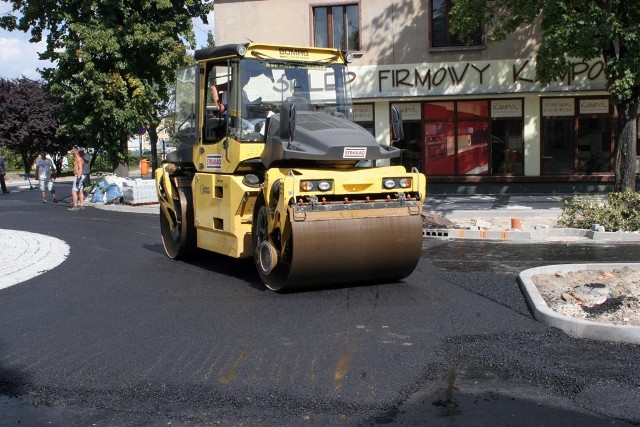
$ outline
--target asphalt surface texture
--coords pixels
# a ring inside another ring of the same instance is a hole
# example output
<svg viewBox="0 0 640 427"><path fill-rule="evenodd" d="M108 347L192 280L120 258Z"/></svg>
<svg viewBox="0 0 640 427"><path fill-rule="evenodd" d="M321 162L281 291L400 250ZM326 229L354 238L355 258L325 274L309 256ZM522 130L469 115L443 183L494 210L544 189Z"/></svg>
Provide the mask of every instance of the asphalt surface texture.
<svg viewBox="0 0 640 427"><path fill-rule="evenodd" d="M533 319L516 281L519 271L546 264L635 261L640 259L638 242L585 244L580 242L519 242L425 239L422 257L414 273L397 283L282 294L264 290L250 260L235 260L201 251L189 262L172 261L163 254L156 207L89 207L77 212L68 212L70 184L58 184L59 204L41 204L39 192L17 183L9 194L0 195L0 228L21 240L11 248L33 258L42 256L46 243L65 259L0 289L0 425L444 425L449 426L640 425L640 371L637 345L574 339ZM479 209L484 210L493 196L477 196ZM451 210L461 200L439 200Z"/></svg>

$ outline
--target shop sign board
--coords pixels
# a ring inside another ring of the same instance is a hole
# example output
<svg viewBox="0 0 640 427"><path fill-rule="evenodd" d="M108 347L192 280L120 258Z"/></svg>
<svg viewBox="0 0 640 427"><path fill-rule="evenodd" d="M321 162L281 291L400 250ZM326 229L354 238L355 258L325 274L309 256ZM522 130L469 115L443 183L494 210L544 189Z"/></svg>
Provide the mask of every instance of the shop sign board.
<svg viewBox="0 0 640 427"><path fill-rule="evenodd" d="M579 104L580 114L608 114L610 111L609 103L609 99L603 98L599 99L580 99Z"/></svg>
<svg viewBox="0 0 640 427"><path fill-rule="evenodd" d="M491 100L491 117L495 118L514 117L522 117L523 115L522 100Z"/></svg>
<svg viewBox="0 0 640 427"><path fill-rule="evenodd" d="M575 105L574 98L546 98L542 100L542 116L575 116Z"/></svg>
<svg viewBox="0 0 640 427"><path fill-rule="evenodd" d="M356 122L371 122L374 120L373 109L373 104L353 104L353 120Z"/></svg>
<svg viewBox="0 0 640 427"><path fill-rule="evenodd" d="M412 120L421 120L422 116L421 113L421 103L401 103L399 104L393 104L393 106L399 109L402 115L403 121Z"/></svg>
<svg viewBox="0 0 640 427"><path fill-rule="evenodd" d="M564 74L545 86L537 81L535 71L536 63L534 59L513 59L494 61L460 61L387 65L349 66L349 73L352 80L351 85L354 98L383 97L426 96L545 92L592 90L606 90L606 79L603 60L584 61L575 59Z"/></svg>

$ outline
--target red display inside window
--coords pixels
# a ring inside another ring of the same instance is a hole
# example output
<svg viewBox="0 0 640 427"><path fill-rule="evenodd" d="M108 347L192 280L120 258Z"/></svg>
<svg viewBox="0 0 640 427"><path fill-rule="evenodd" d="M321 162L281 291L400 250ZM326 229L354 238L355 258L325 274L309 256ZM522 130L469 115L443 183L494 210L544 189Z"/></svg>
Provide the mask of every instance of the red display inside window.
<svg viewBox="0 0 640 427"><path fill-rule="evenodd" d="M457 111L459 120L478 119L489 118L489 101L458 101L458 109Z"/></svg>
<svg viewBox="0 0 640 427"><path fill-rule="evenodd" d="M424 124L425 146L425 171L431 175L450 175L455 174L455 132L453 122L448 122L427 122Z"/></svg>
<svg viewBox="0 0 640 427"><path fill-rule="evenodd" d="M440 102L436 103L425 103L423 109L423 117L428 120L437 119L453 119L455 114L454 107L454 102Z"/></svg>

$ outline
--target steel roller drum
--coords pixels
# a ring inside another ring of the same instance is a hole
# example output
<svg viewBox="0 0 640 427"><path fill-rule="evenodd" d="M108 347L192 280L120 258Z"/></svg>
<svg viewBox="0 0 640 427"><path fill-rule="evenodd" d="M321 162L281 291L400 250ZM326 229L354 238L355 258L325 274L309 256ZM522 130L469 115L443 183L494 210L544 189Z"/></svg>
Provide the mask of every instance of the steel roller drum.
<svg viewBox="0 0 640 427"><path fill-rule="evenodd" d="M386 210L379 210L379 216L370 216L375 212L367 212L366 217L357 217L358 213L345 213L349 216L357 216L346 219L321 219L327 215L320 213L308 217L302 221L292 221L292 259L286 277L281 277L281 281L268 285L274 290L302 290L321 287L329 287L341 284L376 283L398 280L411 274L420 258L422 246L422 219L420 214L407 214L405 210L400 214Z"/></svg>

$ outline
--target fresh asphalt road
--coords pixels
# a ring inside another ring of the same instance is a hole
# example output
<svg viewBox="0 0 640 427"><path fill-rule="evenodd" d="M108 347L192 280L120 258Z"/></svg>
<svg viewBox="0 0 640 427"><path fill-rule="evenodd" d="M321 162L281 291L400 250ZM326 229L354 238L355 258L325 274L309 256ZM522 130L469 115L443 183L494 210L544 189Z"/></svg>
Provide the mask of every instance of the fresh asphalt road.
<svg viewBox="0 0 640 427"><path fill-rule="evenodd" d="M0 228L46 234L69 244L71 254L60 265L29 280L0 290L0 425L376 425L380 424L405 425L640 425L640 372L638 346L573 339L532 319L516 281L519 270L546 264L592 261L639 261L639 245L507 243L425 240L422 259L412 275L400 283L287 294L268 292L262 286L250 260L240 261L202 252L191 262L176 262L163 255L157 215L116 212L91 208L70 213L64 204L41 204L38 192L28 190L0 196ZM70 190L60 184L59 195L64 197Z"/></svg>

